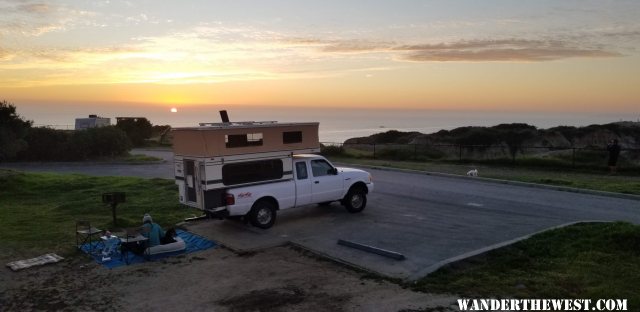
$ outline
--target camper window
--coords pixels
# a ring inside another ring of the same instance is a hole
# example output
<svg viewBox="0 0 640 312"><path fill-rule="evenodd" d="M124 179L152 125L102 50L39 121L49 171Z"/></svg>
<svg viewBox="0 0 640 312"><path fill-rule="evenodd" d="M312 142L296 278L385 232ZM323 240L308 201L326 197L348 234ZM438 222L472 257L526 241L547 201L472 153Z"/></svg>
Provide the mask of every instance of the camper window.
<svg viewBox="0 0 640 312"><path fill-rule="evenodd" d="M247 134L225 135L225 142L227 148L242 147L253 146L263 146L263 133L249 133Z"/></svg>
<svg viewBox="0 0 640 312"><path fill-rule="evenodd" d="M283 143L286 144L298 143L302 143L302 131L290 131L288 132L283 132Z"/></svg>
<svg viewBox="0 0 640 312"><path fill-rule="evenodd" d="M224 185L233 185L257 182L280 179L283 177L283 164L281 159L271 159L267 160L226 164L222 168L222 177Z"/></svg>

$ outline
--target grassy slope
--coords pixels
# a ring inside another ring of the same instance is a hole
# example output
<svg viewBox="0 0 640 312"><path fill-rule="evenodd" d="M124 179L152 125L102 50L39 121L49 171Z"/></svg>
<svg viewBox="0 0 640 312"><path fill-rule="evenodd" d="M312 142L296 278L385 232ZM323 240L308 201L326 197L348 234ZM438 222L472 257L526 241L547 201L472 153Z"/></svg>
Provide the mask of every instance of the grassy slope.
<svg viewBox="0 0 640 312"><path fill-rule="evenodd" d="M492 165L457 164L433 162L417 162L363 159L336 157L330 157L331 161L344 163L368 165L437 172L465 175L467 171L473 168L477 168L481 177L501 179L543 184L556 185L596 190L640 195L640 175L617 175L611 176L603 172L578 171L568 169L546 168L534 168Z"/></svg>
<svg viewBox="0 0 640 312"><path fill-rule="evenodd" d="M177 188L172 180L113 177L95 177L80 175L68 175L12 172L0 170L0 236L3 242L3 248L9 252L28 253L34 250L65 253L71 251L75 243L75 221L79 219L88 219L100 229L113 228L111 208L100 201L102 192L122 191L126 192L127 202L117 207L118 227L139 226L143 214L148 211L158 223L165 227L172 225L196 212L178 205Z"/></svg>
<svg viewBox="0 0 640 312"><path fill-rule="evenodd" d="M580 224L539 234L529 239L479 257L437 271L419 281L413 288L427 292L446 292L455 293L465 296L490 297L557 298L629 299L629 306L638 308L640 302L640 226L623 223L607 223L603 224Z"/></svg>

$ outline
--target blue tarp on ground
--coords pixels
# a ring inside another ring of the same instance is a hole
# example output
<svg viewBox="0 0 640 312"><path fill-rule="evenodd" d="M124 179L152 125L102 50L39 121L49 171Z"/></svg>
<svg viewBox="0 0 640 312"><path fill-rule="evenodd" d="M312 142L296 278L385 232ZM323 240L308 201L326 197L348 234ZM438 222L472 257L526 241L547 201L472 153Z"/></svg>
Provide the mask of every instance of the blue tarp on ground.
<svg viewBox="0 0 640 312"><path fill-rule="evenodd" d="M128 255L129 264L141 263L147 261L153 261L182 254L186 254L215 247L218 245L214 242L206 239L202 237L186 231L176 230L177 235L185 241L186 246L185 250L153 255L147 260L142 256L129 252ZM121 257L119 252L115 253L110 256L111 259L106 261L102 261L102 255L100 249L104 248L103 242L93 242L92 244L93 254L90 253L90 246L88 243L81 246L81 250L91 256L97 262L111 269L121 266L126 265L125 259Z"/></svg>

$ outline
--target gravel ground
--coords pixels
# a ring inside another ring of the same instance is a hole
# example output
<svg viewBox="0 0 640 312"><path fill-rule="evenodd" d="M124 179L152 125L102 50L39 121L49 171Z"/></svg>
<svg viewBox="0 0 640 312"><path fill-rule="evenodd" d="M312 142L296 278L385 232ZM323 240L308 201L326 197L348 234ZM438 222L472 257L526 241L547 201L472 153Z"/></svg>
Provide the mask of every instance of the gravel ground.
<svg viewBox="0 0 640 312"><path fill-rule="evenodd" d="M303 311L448 311L456 301L457 297L446 295L437 295L414 292L387 281L372 278L330 262L312 257L287 247L276 247L261 252L240 256L224 248L219 248L157 261L117 268L110 270L92 262L83 254L72 255L60 263L13 272L6 268L0 272L0 311L54 310L83 311Z"/></svg>

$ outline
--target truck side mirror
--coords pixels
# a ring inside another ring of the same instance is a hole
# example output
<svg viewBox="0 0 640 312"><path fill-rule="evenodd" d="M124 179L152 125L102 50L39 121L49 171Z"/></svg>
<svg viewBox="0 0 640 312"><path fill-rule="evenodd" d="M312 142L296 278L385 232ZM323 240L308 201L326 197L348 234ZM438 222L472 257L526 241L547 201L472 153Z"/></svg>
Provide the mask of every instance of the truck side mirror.
<svg viewBox="0 0 640 312"><path fill-rule="evenodd" d="M337 168L331 168L330 170L329 168L329 173L333 175L337 175L338 173L338 172Z"/></svg>

